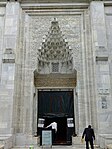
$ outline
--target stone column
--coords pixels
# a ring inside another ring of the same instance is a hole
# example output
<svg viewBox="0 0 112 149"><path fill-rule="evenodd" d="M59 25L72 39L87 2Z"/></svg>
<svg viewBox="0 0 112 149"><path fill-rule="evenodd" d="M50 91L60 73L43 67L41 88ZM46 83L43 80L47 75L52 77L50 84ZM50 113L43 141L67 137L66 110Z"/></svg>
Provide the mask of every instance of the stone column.
<svg viewBox="0 0 112 149"><path fill-rule="evenodd" d="M15 74L16 64L17 52L18 48L17 46L18 40L17 42L18 37L18 33L19 13L19 7L20 7L18 2L7 2L6 5L6 7L4 21L4 35L3 33L4 39L3 45L2 62L2 70L1 74L0 93L2 110L1 113L2 114L1 127L2 128L0 134L3 134L8 135L13 133L12 125L13 117L13 104L15 99L14 96L14 90L15 86L14 82L16 78Z"/></svg>
<svg viewBox="0 0 112 149"><path fill-rule="evenodd" d="M99 74L98 73L96 69L97 64L102 63L102 62L105 63L105 62L108 63L108 54L107 45L106 32L105 19L104 6L103 2L99 1L94 1L90 3L90 12L91 22L92 40L92 48L91 48L93 63L93 69L91 74L92 88L92 92L93 98L91 98L91 117L91 121L93 126L96 130L96 132L98 132L99 118L101 117L98 117L98 113L100 106L98 104L99 100L98 89L98 79L97 79Z"/></svg>
<svg viewBox="0 0 112 149"><path fill-rule="evenodd" d="M23 129L23 131L22 132L28 135L32 135L36 130L36 126L37 124L36 119L34 121L34 118L36 118L36 112L37 113L36 109L37 109L34 104L36 104L36 95L34 98L34 94L37 92L34 92L34 72L36 69L37 64L35 64L36 62L36 51L37 50L33 51L33 47L31 47L31 45L33 41L31 39L31 23L30 25L31 18L27 14L23 14L25 15L24 17L23 24L24 32L22 36L21 37L23 36L23 40L24 40L22 47L22 48L24 52L24 56L22 64L23 69L22 74L23 78L22 87L24 89L21 95L21 100L22 102L21 107L22 111L21 112L21 116L22 124L21 129Z"/></svg>
<svg viewBox="0 0 112 149"><path fill-rule="evenodd" d="M20 88L21 84L21 58L20 60L21 56L21 51L20 51L18 43L19 43L19 31L20 19L20 15L21 11L19 2L7 2L6 9L6 16L5 25L4 46L7 48L5 49L9 48L12 49L13 53L14 51L15 59L15 64L14 81L13 98L13 112L12 119L13 117L12 121L14 130L17 125L17 119L19 119L20 118L18 114L19 109L20 107L19 103L21 87Z"/></svg>
<svg viewBox="0 0 112 149"><path fill-rule="evenodd" d="M5 11L5 4L4 7L2 2L0 5L0 77L1 75L2 64L2 60L3 46L3 37L4 29L4 25ZM1 81L1 76L0 79Z"/></svg>
<svg viewBox="0 0 112 149"><path fill-rule="evenodd" d="M90 71L90 67L92 67L93 66L89 66L89 56L88 51L90 47L90 41L88 40L90 35L89 29L90 29L88 18L89 18L88 15L89 11L87 10L86 9L83 13L83 15L81 17L81 43L80 60L80 72L81 73L77 74L77 80L79 77L79 80L77 82L77 90L78 104L78 108L79 118L78 116L79 122L79 134L83 134L82 133L85 127L89 124L90 124L91 118L90 119L91 113L90 108L91 110L90 103L90 86L89 81Z"/></svg>
<svg viewBox="0 0 112 149"><path fill-rule="evenodd" d="M73 90L74 98L74 117L75 127L74 125L75 129L75 132L78 136L79 130L79 117L78 112L79 114L78 107L78 100L76 88Z"/></svg>
<svg viewBox="0 0 112 149"><path fill-rule="evenodd" d="M107 48L106 32L105 19L104 4L103 2L98 2L98 1L96 2L91 2L90 7L91 23L92 35L93 47L95 48L95 52L97 50L101 50L101 51L105 49L106 50ZM102 49L103 47L104 49Z"/></svg>

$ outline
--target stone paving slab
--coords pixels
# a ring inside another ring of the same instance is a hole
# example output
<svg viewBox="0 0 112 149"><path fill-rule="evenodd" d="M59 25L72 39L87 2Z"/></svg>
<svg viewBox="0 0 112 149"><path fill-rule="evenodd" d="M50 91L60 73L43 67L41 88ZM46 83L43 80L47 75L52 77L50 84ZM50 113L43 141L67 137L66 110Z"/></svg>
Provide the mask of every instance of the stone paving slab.
<svg viewBox="0 0 112 149"><path fill-rule="evenodd" d="M66 149L64 148L69 149L84 149L84 146L80 147L70 146L52 146L53 149ZM15 149L29 149L29 147L14 147L16 148L12 148ZM45 148L40 147L34 147L34 149L50 149L52 148L44 147ZM93 149L100 149L102 148L96 147Z"/></svg>

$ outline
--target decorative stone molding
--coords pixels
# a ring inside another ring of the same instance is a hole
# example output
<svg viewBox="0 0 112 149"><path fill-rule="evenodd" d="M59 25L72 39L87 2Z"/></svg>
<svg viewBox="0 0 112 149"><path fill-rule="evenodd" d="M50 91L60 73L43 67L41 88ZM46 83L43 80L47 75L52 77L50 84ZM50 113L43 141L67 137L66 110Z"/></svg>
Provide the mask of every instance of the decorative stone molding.
<svg viewBox="0 0 112 149"><path fill-rule="evenodd" d="M59 27L60 29L61 27L61 35L64 35L63 38L66 41L67 38L69 44L69 48L73 50L70 51L73 51L73 62L74 60L73 66L69 65L67 70L69 71L73 71L74 68L78 70L79 71L81 71L81 65L80 67L81 61L81 26L81 16L79 15L72 16L71 14L68 18L68 15L64 17L66 18L64 20L61 14L57 14L59 15L48 16L46 17L38 15L39 16L30 16L30 39L31 43L30 45L32 61L31 64L32 68L36 67L38 66L37 61L38 61L37 59L39 55L38 56L38 51L42 45L42 37L44 37L43 41L47 39L50 31L50 22L52 19L52 18L56 17L58 21ZM49 65L47 62L45 68L41 66L39 69L39 71L43 69L43 73L46 67L48 72L49 73L51 73L49 69L50 69ZM70 26L68 26L68 22L67 21L71 22L70 23ZM61 67L63 64L59 66L62 71L62 67ZM45 24L43 29L43 24ZM65 25L66 23L66 27L65 29ZM63 68L66 66L64 64L64 67ZM71 66L73 67L71 69ZM70 64L69 62L68 64ZM52 26L52 23L51 24ZM41 64L42 66L42 63Z"/></svg>
<svg viewBox="0 0 112 149"><path fill-rule="evenodd" d="M36 88L37 87L44 87L42 88L46 87L44 88L49 87L66 87L64 88L70 87L74 88L76 85L76 79L77 81L76 77L76 73L72 74L67 75L69 74L47 74L49 75L45 74L46 75L38 74L35 70L34 76L34 80Z"/></svg>
<svg viewBox="0 0 112 149"><path fill-rule="evenodd" d="M102 95L103 95L106 94L104 95L109 94L109 89L98 89L98 93Z"/></svg>
<svg viewBox="0 0 112 149"><path fill-rule="evenodd" d="M15 55L13 51L13 49L9 48L8 47L5 51L4 55L3 53L3 58L2 59L3 63L15 63Z"/></svg>
<svg viewBox="0 0 112 149"><path fill-rule="evenodd" d="M96 56L96 61L108 61L108 56Z"/></svg>
<svg viewBox="0 0 112 149"><path fill-rule="evenodd" d="M38 54L38 65L39 69L38 71L40 72L42 68L43 70L44 65L50 65L57 64L61 63L61 66L59 67L65 67L65 73L67 69L71 69L72 72L73 58L72 52L73 53L71 48L68 44L67 40L64 37L61 30L60 29L58 22L55 17L54 19L51 23L51 26L48 32L48 33L44 39L43 39L41 47L39 48L37 52ZM53 72L51 68L50 72Z"/></svg>
<svg viewBox="0 0 112 149"><path fill-rule="evenodd" d="M96 61L108 61L108 55L109 57L108 52L108 50L104 48L106 47L100 47L102 48L97 47L99 48L95 51L96 57Z"/></svg>
<svg viewBox="0 0 112 149"><path fill-rule="evenodd" d="M86 3L91 3L89 2L93 1L93 0L52 0L54 1L50 0L18 0L22 3L32 3L30 2L34 3L38 2L36 3L53 3L51 2L55 3L79 3L77 4L83 3L81 4ZM112 0L106 0L103 2L107 1L107 2ZM99 0L94 0L94 1L101 1ZM70 4L68 4L68 5L69 5Z"/></svg>

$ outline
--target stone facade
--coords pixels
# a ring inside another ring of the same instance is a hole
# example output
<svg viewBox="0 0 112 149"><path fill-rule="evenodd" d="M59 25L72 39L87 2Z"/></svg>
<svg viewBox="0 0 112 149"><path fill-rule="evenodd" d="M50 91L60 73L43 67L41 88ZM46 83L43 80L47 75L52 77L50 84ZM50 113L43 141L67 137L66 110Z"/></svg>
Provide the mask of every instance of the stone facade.
<svg viewBox="0 0 112 149"><path fill-rule="evenodd" d="M9 2L2 0L0 2L0 112L0 140L4 140L5 137L9 137L12 142L10 146L13 144L18 145L24 145L25 140L29 140L30 144L32 141L32 137L37 130L38 102L38 90L44 89L61 90L67 90L72 89L74 93L74 105L75 125L76 133L80 136L84 128L89 124L91 124L95 130L97 141L100 146L104 147L112 142L112 84L112 40L112 2L110 1L69 1L65 0L52 2L47 0L43 1L24 0L16 1L10 0ZM59 65L58 77L57 74L53 73L53 77L49 78L51 82L46 78L52 73L51 64L55 63L54 71L58 71L57 64ZM54 55L52 53L53 50L48 50L56 47L51 43L58 44L58 49ZM59 25L52 27L52 24L55 18ZM43 78L49 82L45 84L43 82ZM61 78L59 83L56 79L56 78ZM56 37L56 41L52 41ZM55 77L55 82L52 78ZM52 86L54 82L56 85Z"/></svg>

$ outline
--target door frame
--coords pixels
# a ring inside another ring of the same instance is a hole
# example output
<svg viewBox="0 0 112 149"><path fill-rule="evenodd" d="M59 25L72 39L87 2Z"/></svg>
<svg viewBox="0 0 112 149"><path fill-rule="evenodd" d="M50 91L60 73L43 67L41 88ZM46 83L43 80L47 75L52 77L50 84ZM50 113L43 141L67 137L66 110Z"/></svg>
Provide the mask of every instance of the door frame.
<svg viewBox="0 0 112 149"><path fill-rule="evenodd" d="M38 126L38 92L41 91L73 91L73 100L74 106L73 104L74 108L74 126L75 124L74 129L76 130L74 130L77 136L78 133L79 125L78 109L78 100L76 90L76 88L70 88L72 87L68 88L43 88L45 89L41 88L37 88L36 86L35 91L35 95L33 103L33 109L35 109L33 113L33 120L32 124L33 130L33 135L37 134L38 128L37 124Z"/></svg>

